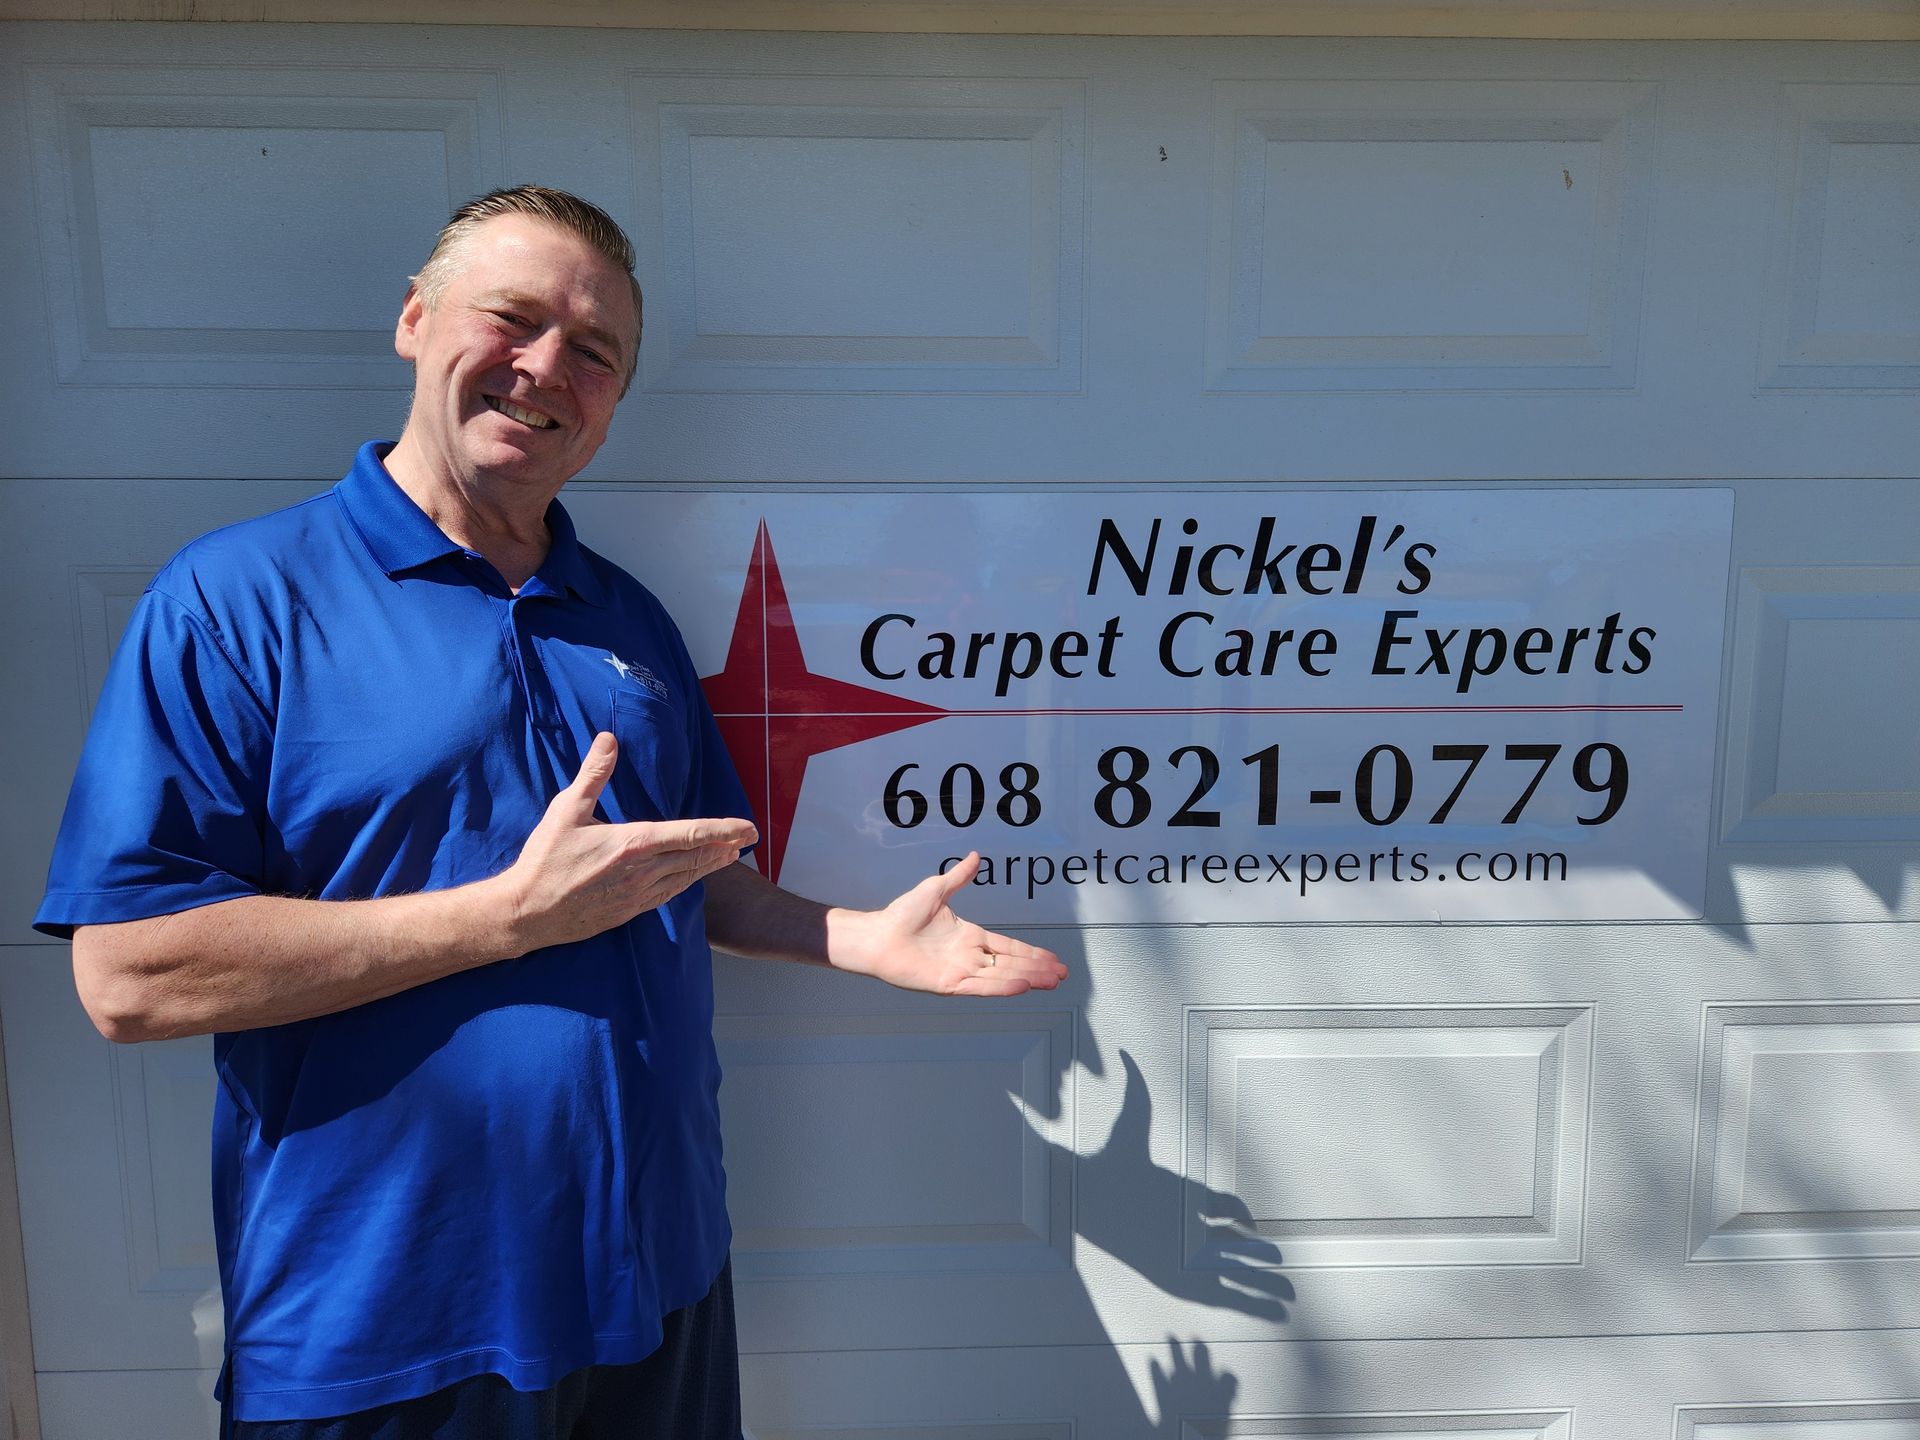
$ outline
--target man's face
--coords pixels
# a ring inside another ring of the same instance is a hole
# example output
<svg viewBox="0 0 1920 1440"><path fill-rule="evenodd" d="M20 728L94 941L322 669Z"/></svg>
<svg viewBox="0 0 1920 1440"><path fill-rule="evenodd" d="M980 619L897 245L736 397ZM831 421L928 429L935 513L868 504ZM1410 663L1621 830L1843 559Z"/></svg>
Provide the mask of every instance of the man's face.
<svg viewBox="0 0 1920 1440"><path fill-rule="evenodd" d="M488 220L468 239L461 265L430 310L410 291L396 329L396 351L415 366L415 392L407 436L420 455L452 481L498 494L549 499L591 459L605 437L639 337L627 276L582 239L533 216L507 215Z"/></svg>

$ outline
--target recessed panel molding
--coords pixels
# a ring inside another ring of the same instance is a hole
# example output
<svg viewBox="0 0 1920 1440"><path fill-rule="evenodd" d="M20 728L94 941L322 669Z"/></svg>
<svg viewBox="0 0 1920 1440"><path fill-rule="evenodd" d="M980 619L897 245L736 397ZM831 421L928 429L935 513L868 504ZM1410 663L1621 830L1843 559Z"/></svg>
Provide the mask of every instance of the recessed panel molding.
<svg viewBox="0 0 1920 1440"><path fill-rule="evenodd" d="M1279 1268L1576 1263L1581 1257L1593 1013L1590 1006L1253 1007L1187 1011L1185 1263L1199 1269L1233 1268L1246 1262L1207 1219L1209 1191L1235 1195L1252 1215L1252 1231L1277 1249Z"/></svg>

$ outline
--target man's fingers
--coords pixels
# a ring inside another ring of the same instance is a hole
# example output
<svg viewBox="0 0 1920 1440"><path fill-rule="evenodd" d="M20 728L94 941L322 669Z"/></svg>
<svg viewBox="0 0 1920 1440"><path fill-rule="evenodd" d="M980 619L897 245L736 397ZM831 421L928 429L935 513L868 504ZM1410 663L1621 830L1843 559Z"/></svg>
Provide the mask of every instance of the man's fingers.
<svg viewBox="0 0 1920 1440"><path fill-rule="evenodd" d="M646 897L643 908L653 908L707 877L736 863L740 858L744 843L750 843L753 828L747 825L745 838L735 829L728 838L701 844L681 844L685 837L677 833L664 847L657 838L644 842L644 847L630 862L630 872L639 894ZM735 826L741 822L721 822Z"/></svg>
<svg viewBox="0 0 1920 1440"><path fill-rule="evenodd" d="M931 885L942 904L946 904L972 881L981 866L981 858L977 852L971 850L966 856L945 873L933 876L925 883Z"/></svg>
<svg viewBox="0 0 1920 1440"><path fill-rule="evenodd" d="M1068 976L1067 968L1052 951L999 934L985 931L979 943L993 956L992 970L1005 971L1028 982L1033 988L1054 989Z"/></svg>
<svg viewBox="0 0 1920 1440"><path fill-rule="evenodd" d="M633 892L640 913L662 906L714 873L736 862L740 853L732 847L712 847L652 857L636 875L636 887Z"/></svg>
<svg viewBox="0 0 1920 1440"><path fill-rule="evenodd" d="M950 905L953 898L971 882L981 865L981 859L977 852L971 852L947 871L928 876L894 899L893 904L916 916L931 915Z"/></svg>
<svg viewBox="0 0 1920 1440"><path fill-rule="evenodd" d="M1054 990L1067 977L1066 967L1048 951L988 934L981 938L993 948L979 952L982 957L977 967L958 982L955 993L988 996L1018 995L1031 989Z"/></svg>
<svg viewBox="0 0 1920 1440"><path fill-rule="evenodd" d="M1007 997L1023 994L1035 987L1026 980L1014 974L999 975L993 969L978 974L966 977L959 981L953 990L953 994L981 997Z"/></svg>
<svg viewBox="0 0 1920 1440"><path fill-rule="evenodd" d="M1042 964L1059 964L1058 957L1052 951L997 933L987 932L982 939L983 946L998 956L1009 957Z"/></svg>
<svg viewBox="0 0 1920 1440"><path fill-rule="evenodd" d="M726 846L741 851L758 840L757 829L748 821L730 818L702 818L658 822L636 821L614 827L633 851L642 854L663 854Z"/></svg>
<svg viewBox="0 0 1920 1440"><path fill-rule="evenodd" d="M720 844L700 847L681 852L675 852L670 862L673 872L687 875L689 884L738 861L740 854L738 845Z"/></svg>
<svg viewBox="0 0 1920 1440"><path fill-rule="evenodd" d="M668 823L690 827L691 843L702 845L729 845L742 850L758 841L757 828L747 820L728 817L715 817Z"/></svg>
<svg viewBox="0 0 1920 1440"><path fill-rule="evenodd" d="M595 737L574 779L562 793L577 816L584 822L591 819L600 796L616 767L618 755L618 743L610 732L599 732Z"/></svg>
<svg viewBox="0 0 1920 1440"><path fill-rule="evenodd" d="M1065 967L1054 961L1051 965L1038 962L1024 962L996 957L996 963L983 972L990 977L1003 976L1031 988L1051 990L1057 988L1066 976Z"/></svg>

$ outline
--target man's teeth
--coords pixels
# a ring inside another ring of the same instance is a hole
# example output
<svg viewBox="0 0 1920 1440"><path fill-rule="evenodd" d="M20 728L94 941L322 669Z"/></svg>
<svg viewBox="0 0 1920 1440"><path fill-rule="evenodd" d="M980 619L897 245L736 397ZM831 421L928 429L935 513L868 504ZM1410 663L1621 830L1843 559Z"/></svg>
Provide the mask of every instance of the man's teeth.
<svg viewBox="0 0 1920 1440"><path fill-rule="evenodd" d="M514 405L502 399L488 397L493 408L513 419L534 428L544 429L552 427L557 423L550 418Z"/></svg>

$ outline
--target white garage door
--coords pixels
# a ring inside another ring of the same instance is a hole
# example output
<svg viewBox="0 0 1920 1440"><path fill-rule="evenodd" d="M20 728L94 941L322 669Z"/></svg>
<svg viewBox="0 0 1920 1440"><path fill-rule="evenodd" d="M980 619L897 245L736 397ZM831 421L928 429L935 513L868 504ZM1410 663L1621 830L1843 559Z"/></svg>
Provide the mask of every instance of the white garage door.
<svg viewBox="0 0 1920 1440"><path fill-rule="evenodd" d="M1920 861L1920 65L1912 46L933 39L412 29L9 26L0 128L8 407L0 578L12 620L0 706L9 770L0 987L44 1432L49 1440L206 1435L220 1338L205 1181L210 1068L204 1041L111 1049L74 1002L64 949L27 930L84 720L115 637L148 574L187 537L330 484L363 437L394 433L408 384L388 340L402 282L451 205L497 183L534 178L604 199L636 235L650 310L643 377L592 472L583 511L645 517L662 488L759 491L926 487L1236 489L1713 486L1735 497L1702 920L1653 923L1122 925L1048 931L1076 978L1039 1003L944 1005L802 972L722 963L720 1008L749 1422L757 1434L960 1440L1251 1435L1907 1440L1920 1435ZM1245 1173L1237 1188L1270 1249L1237 1274L1196 1243L1219 1175ZM1232 1133L1203 1124L1213 1049L1229 1042L1246 1066Z"/></svg>

